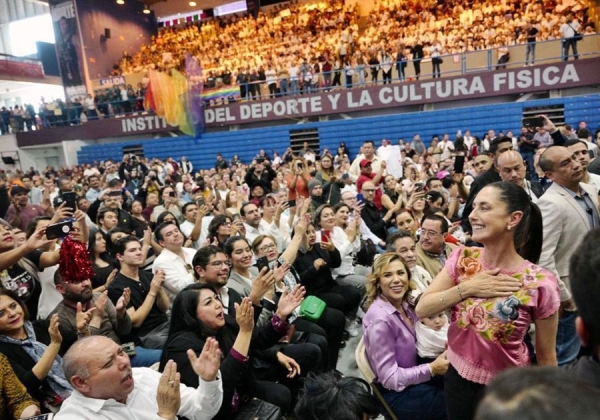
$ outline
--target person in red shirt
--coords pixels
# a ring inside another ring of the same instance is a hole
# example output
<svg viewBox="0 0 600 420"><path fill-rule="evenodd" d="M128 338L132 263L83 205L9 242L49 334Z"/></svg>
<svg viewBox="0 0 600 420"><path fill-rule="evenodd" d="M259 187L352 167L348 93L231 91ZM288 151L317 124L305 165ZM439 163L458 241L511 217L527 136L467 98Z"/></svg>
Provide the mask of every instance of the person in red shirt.
<svg viewBox="0 0 600 420"><path fill-rule="evenodd" d="M384 178L384 175L386 167L386 162L382 160L379 172L372 172L371 163L368 159L362 159L359 165L360 167L360 174L357 180L356 186L359 193L362 192L362 188L363 184L367 181L372 181L376 188L375 197L373 201L377 208L381 211L383 208L381 199L383 194L379 185Z"/></svg>

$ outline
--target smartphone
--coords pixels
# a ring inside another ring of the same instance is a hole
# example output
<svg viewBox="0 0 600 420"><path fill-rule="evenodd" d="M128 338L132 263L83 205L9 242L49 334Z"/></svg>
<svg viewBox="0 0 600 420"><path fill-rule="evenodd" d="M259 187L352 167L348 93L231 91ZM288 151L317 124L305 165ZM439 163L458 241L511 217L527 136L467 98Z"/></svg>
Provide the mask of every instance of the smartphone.
<svg viewBox="0 0 600 420"><path fill-rule="evenodd" d="M461 155L456 155L454 158L454 165L453 165L455 174L456 173L463 173L464 170L465 156Z"/></svg>
<svg viewBox="0 0 600 420"><path fill-rule="evenodd" d="M115 191L110 191L108 195L111 197L120 197L122 194L123 193L119 190Z"/></svg>
<svg viewBox="0 0 600 420"><path fill-rule="evenodd" d="M259 272L262 271L263 267L267 267L267 269L269 269L269 265L268 258L265 256L258 259L256 264L259 271Z"/></svg>
<svg viewBox="0 0 600 420"><path fill-rule="evenodd" d="M288 200L288 204L289 208L295 207L296 205L296 200Z"/></svg>
<svg viewBox="0 0 600 420"><path fill-rule="evenodd" d="M358 193L356 196L357 202L364 202L364 195L362 193Z"/></svg>
<svg viewBox="0 0 600 420"><path fill-rule="evenodd" d="M52 413L48 413L46 414L42 414L30 417L28 417L22 420L51 420L53 419L53 415Z"/></svg>
<svg viewBox="0 0 600 420"><path fill-rule="evenodd" d="M47 239L56 239L65 237L69 234L73 227L73 221L74 220L70 219L65 221L54 224L47 225L46 234Z"/></svg>
<svg viewBox="0 0 600 420"><path fill-rule="evenodd" d="M74 192L64 192L61 197L66 204L67 207L73 209L73 211L77 210L77 201L78 195Z"/></svg>
<svg viewBox="0 0 600 420"><path fill-rule="evenodd" d="M424 185L422 182L417 182L419 183L415 183L414 190L415 192L419 192L423 191Z"/></svg>
<svg viewBox="0 0 600 420"><path fill-rule="evenodd" d="M299 170L303 170L303 164L301 163L297 163L297 169Z"/></svg>
<svg viewBox="0 0 600 420"><path fill-rule="evenodd" d="M544 119L540 117L526 117L522 119L522 126L526 128L533 128L542 127L546 124L544 124Z"/></svg>
<svg viewBox="0 0 600 420"><path fill-rule="evenodd" d="M322 242L326 243L331 242L331 231L326 229L323 229L321 232L321 242Z"/></svg>
<svg viewBox="0 0 600 420"><path fill-rule="evenodd" d="M171 191L170 193L169 191L169 197L177 197L177 193L175 191Z"/></svg>

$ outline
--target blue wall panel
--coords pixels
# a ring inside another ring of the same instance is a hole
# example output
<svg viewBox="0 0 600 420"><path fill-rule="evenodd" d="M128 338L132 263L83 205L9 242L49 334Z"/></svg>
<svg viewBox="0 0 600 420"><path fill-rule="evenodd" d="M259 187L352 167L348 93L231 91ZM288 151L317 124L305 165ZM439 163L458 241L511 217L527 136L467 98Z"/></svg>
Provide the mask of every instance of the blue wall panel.
<svg viewBox="0 0 600 420"><path fill-rule="evenodd" d="M447 132L452 139L458 130L470 130L472 135L481 136L490 129L506 131L511 130L516 134L520 131L523 108L564 105L566 122L576 126L580 120L585 120L592 133L600 127L600 95L582 96L488 105L374 117L288 125L265 128L213 133L208 133L198 140L185 136L159 139L142 139L118 143L111 143L86 146L78 153L79 163L90 163L96 160L114 159L122 160L122 146L142 144L145 156L163 159L170 156L178 160L184 155L193 162L195 168L208 168L213 166L216 153L221 152L227 161L237 153L244 162L250 162L259 149L264 149L271 155L273 150L283 153L290 143L289 132L294 130L318 128L321 148L329 148L334 154L340 142L344 141L354 155L363 141L370 139L375 141L378 147L380 139L389 138L394 144L400 137L410 141L417 132L427 144L434 134L442 135Z"/></svg>

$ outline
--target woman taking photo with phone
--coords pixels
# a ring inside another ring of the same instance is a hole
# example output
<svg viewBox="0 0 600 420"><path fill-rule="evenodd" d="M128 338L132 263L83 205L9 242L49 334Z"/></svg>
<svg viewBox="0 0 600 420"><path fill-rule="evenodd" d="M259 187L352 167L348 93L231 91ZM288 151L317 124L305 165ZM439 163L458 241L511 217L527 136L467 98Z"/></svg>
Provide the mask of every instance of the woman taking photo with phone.
<svg viewBox="0 0 600 420"><path fill-rule="evenodd" d="M531 201L523 188L506 182L496 182L482 189L475 198L473 211L469 217L473 229L472 240L483 244L485 248L461 247L453 251L445 266L422 296L417 306L417 315L422 318L450 309L452 313L448 336L448 360L451 365L445 378L445 391L448 416L450 420L472 418L478 401L485 387L498 372L512 367L529 365L531 357L525 340L530 323L536 324L535 348L538 365L557 366L555 347L560 300L557 280L552 273L536 265L541 253L542 223L540 209Z"/></svg>
<svg viewBox="0 0 600 420"><path fill-rule="evenodd" d="M299 197L309 198L310 196L308 189L308 184L312 178L310 175L306 161L302 157L297 157L292 161L291 170L292 172L285 177L286 185L287 183L289 191L288 200L295 200Z"/></svg>

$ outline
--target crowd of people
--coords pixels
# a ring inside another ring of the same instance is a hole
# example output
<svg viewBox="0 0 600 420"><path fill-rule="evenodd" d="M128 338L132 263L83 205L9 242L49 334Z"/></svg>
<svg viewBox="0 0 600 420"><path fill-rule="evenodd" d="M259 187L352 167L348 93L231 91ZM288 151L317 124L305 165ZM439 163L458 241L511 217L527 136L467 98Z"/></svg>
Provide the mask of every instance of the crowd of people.
<svg viewBox="0 0 600 420"><path fill-rule="evenodd" d="M98 89L94 93L81 98L76 97L66 101L55 99L49 101L42 97L37 111L32 104L18 105L0 108L0 135L19 132L39 130L47 128L71 126L82 124L90 120L128 115L145 111L144 102L148 81L138 83L136 90L130 85L115 86L108 88Z"/></svg>
<svg viewBox="0 0 600 420"><path fill-rule="evenodd" d="M586 123L558 128L542 115L538 126L524 127L518 135L491 130L480 138L461 132L452 141L447 133L425 144L417 133L411 141L383 139L379 147L367 139L355 156L342 142L334 153L304 145L272 156L261 149L250 163L217 154L214 168L195 168L187 158L158 160L132 155L87 165L0 173L0 349L5 377L4 404L17 419L39 412L56 412L56 419L159 418L233 419L259 412L301 419L361 419L384 410L365 382L347 377L337 369L339 354L352 337L360 337L379 392L397 418L426 419L496 419L498 399L518 398L501 391L506 369L530 365L571 367L563 373L598 387L597 293L588 289L598 282L598 246L600 171L597 136L593 138ZM575 398L593 397L595 391L584 388Z"/></svg>
<svg viewBox="0 0 600 420"><path fill-rule="evenodd" d="M418 80L421 74L421 61L426 60L432 63L431 75L440 78L443 55L490 49L497 50L498 65L505 65L510 57L508 47L525 43L528 48L526 64L535 63L535 46L538 41L561 39L572 48L577 59L576 34L586 35L595 33L595 27L588 14L585 1L548 1L462 2L419 2L388 0L377 1L363 20L358 5L347 5L337 0L325 2L291 3L277 6L267 11L260 11L255 19L250 15L232 15L163 29L134 55L125 54L113 70L114 74L144 73L150 70L168 71L174 69L185 72L185 59L187 52L199 60L207 78L206 86L210 88L239 84L241 99L254 99L311 92L338 86L353 87L405 79L405 69L411 61Z"/></svg>

